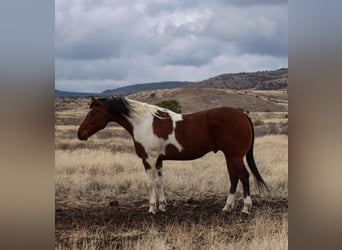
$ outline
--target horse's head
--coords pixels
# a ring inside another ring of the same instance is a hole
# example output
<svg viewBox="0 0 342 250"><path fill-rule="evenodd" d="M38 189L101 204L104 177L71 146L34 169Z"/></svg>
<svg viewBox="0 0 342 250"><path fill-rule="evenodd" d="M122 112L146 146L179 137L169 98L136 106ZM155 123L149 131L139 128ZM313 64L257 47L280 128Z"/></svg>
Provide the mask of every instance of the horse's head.
<svg viewBox="0 0 342 250"><path fill-rule="evenodd" d="M105 127L112 119L109 105L105 102L103 100L92 97L91 99L90 110L84 120L81 124L78 130L78 138L81 140L87 140L89 137Z"/></svg>

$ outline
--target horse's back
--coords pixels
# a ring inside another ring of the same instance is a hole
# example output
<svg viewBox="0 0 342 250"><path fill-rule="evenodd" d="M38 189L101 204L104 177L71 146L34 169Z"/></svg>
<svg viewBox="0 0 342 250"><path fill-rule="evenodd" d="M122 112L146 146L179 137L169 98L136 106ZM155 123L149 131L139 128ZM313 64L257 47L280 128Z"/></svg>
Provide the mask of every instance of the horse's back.
<svg viewBox="0 0 342 250"><path fill-rule="evenodd" d="M166 155L161 158L167 160L172 159L185 160L189 160L198 158L211 151L217 152L219 150L231 155L245 155L250 147L252 140L252 132L250 124L245 114L238 110L227 107L221 107L190 114L184 114L182 120L176 122L175 135L176 140L182 145L182 149L180 152L177 148L167 145L166 150Z"/></svg>

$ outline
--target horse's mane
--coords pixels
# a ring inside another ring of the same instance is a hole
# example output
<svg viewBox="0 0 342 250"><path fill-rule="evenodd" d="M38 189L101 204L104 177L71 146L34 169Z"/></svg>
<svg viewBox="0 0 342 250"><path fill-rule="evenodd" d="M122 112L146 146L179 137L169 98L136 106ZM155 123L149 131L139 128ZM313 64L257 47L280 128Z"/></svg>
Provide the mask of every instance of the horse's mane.
<svg viewBox="0 0 342 250"><path fill-rule="evenodd" d="M131 112L138 116L141 116L146 114L147 113L148 113L155 117L161 118L158 114L158 112L172 112L164 108L159 107L155 105L150 104L126 98L126 101L129 103Z"/></svg>
<svg viewBox="0 0 342 250"><path fill-rule="evenodd" d="M122 114L131 116L134 115L138 116L142 116L147 113L148 113L155 117L160 118L164 118L166 117L162 117L157 113L162 112L166 113L170 112L173 113L173 111L150 104L130 99L123 97L114 97L112 98L100 98L98 99L102 101L109 105L113 114Z"/></svg>
<svg viewBox="0 0 342 250"><path fill-rule="evenodd" d="M130 112L130 106L126 99L121 97L118 97L114 98L101 98L97 99L107 104L110 108L112 114L117 115L121 114L128 115Z"/></svg>

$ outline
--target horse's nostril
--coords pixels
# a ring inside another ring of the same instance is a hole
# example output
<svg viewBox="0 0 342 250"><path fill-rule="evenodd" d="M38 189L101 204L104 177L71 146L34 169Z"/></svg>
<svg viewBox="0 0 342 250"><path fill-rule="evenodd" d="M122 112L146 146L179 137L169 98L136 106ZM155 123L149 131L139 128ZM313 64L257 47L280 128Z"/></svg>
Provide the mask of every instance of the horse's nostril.
<svg viewBox="0 0 342 250"><path fill-rule="evenodd" d="M88 138L87 134L81 134L79 131L77 134L79 140L87 140Z"/></svg>
<svg viewBox="0 0 342 250"><path fill-rule="evenodd" d="M78 139L82 140L82 137L80 132L77 133Z"/></svg>

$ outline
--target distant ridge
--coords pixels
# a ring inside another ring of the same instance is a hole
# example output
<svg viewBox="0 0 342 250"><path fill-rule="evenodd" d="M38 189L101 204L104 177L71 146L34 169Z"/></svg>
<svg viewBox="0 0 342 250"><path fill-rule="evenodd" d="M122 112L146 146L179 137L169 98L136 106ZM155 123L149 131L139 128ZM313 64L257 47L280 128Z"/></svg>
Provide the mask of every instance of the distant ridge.
<svg viewBox="0 0 342 250"><path fill-rule="evenodd" d="M75 92L63 91L55 89L55 97L76 97L97 96L101 96L120 95L124 95L133 94L142 91L144 91L162 89L170 89L182 87L186 86L192 83L193 82L183 81L167 81L165 82L145 83L139 84L135 84L127 86L114 89L109 89L104 91L100 93L93 93Z"/></svg>
<svg viewBox="0 0 342 250"><path fill-rule="evenodd" d="M165 82L145 83L140 84L136 84L118 88L106 90L101 93L103 95L123 95L136 93L142 91L152 90L163 89L169 89L181 87L186 86L190 84L192 84L192 82L182 81L169 81Z"/></svg>
<svg viewBox="0 0 342 250"><path fill-rule="evenodd" d="M100 93L94 93L72 92L55 90L55 97L75 97L96 96L125 95L132 94L144 91L163 89L171 89L184 87L185 88L206 88L229 89L237 90L242 89L271 90L288 89L288 68L282 68L277 70L267 71L233 73L216 76L199 82L179 81L172 81L148 83L136 84L118 88L106 90Z"/></svg>
<svg viewBox="0 0 342 250"><path fill-rule="evenodd" d="M55 97L79 97L96 96L100 94L94 93L77 92L66 91L63 91L55 89Z"/></svg>
<svg viewBox="0 0 342 250"><path fill-rule="evenodd" d="M228 74L224 74L191 84L186 87L217 88L224 89L250 89L265 90L269 90L288 89L288 68L281 68L281 69L270 71L263 71L244 73L246 72Z"/></svg>

